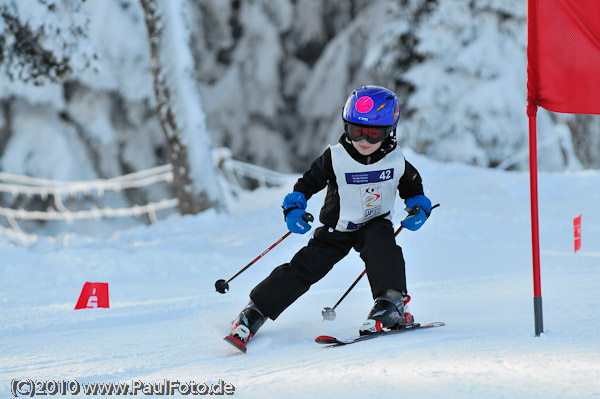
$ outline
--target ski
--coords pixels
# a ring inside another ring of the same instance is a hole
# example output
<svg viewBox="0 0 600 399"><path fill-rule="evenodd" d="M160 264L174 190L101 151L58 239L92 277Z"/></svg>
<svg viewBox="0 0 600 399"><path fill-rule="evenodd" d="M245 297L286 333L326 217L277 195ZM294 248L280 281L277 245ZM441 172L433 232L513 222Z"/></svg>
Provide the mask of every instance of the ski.
<svg viewBox="0 0 600 399"><path fill-rule="evenodd" d="M246 353L247 349L245 343L238 338L230 335L228 335L223 339L227 342L243 353Z"/></svg>
<svg viewBox="0 0 600 399"><path fill-rule="evenodd" d="M320 336L315 338L315 342L319 344L334 346L338 346L352 344L354 343L372 339L383 336L403 333L415 330L444 326L445 322L432 322L424 324L416 323L397 329L388 331L383 331L371 334L343 339L341 339L329 336Z"/></svg>

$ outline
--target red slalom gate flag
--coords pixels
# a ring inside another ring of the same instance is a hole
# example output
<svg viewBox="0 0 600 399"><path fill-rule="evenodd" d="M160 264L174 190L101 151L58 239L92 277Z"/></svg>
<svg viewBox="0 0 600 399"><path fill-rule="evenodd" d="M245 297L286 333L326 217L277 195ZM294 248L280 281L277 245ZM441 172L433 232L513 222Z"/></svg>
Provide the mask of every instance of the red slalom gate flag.
<svg viewBox="0 0 600 399"><path fill-rule="evenodd" d="M109 296L108 283L86 282L84 285L77 303L74 310L80 309L93 308L109 308Z"/></svg>
<svg viewBox="0 0 600 399"><path fill-rule="evenodd" d="M582 215L579 215L578 217L574 219L574 252L577 252L581 247L581 223Z"/></svg>
<svg viewBox="0 0 600 399"><path fill-rule="evenodd" d="M537 170L537 135L536 118L538 106L554 112L586 114L600 114L600 0L528 0L527 87L527 113L529 120L530 176L531 211L535 333L538 337L543 330L539 237Z"/></svg>
<svg viewBox="0 0 600 399"><path fill-rule="evenodd" d="M528 115L533 116L539 105L552 112L587 114L600 114L600 0L529 0L528 9L528 84Z"/></svg>

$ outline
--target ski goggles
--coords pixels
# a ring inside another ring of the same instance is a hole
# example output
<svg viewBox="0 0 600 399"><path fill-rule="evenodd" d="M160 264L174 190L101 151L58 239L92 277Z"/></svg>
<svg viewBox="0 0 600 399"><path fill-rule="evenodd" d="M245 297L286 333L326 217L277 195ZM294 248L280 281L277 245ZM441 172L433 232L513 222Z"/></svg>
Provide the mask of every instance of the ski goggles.
<svg viewBox="0 0 600 399"><path fill-rule="evenodd" d="M359 141L363 139L372 144L375 144L384 140L392 129L392 127L388 126L376 126L356 125L345 121L344 126L345 133L348 138L353 141Z"/></svg>

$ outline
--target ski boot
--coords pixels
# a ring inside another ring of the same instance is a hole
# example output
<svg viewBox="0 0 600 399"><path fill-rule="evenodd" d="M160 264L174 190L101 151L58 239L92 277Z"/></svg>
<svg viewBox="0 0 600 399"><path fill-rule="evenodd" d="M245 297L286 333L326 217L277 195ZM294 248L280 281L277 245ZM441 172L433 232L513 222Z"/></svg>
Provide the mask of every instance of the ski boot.
<svg viewBox="0 0 600 399"><path fill-rule="evenodd" d="M375 303L366 320L359 329L359 335L364 335L376 333L382 331L387 331L404 327L413 324L414 320L412 315L406 307L411 298L407 295L391 289L387 289L380 297L376 298Z"/></svg>
<svg viewBox="0 0 600 399"><path fill-rule="evenodd" d="M266 320L267 318L258 308L254 303L250 300L247 306L240 313L233 323L231 333L225 337L226 341L245 353L246 351L246 344L256 333Z"/></svg>

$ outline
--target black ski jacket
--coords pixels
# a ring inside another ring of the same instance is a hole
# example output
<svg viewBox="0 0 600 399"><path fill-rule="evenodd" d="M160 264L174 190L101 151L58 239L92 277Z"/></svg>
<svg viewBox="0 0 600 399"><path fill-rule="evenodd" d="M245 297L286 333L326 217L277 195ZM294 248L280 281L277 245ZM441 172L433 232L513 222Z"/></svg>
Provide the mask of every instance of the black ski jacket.
<svg viewBox="0 0 600 399"><path fill-rule="evenodd" d="M331 156L331 151L328 147L323 154L314 160L309 170L304 173L294 186L294 191L302 192L307 200L327 186L325 200L320 212L319 220L324 226L335 228L339 218L340 207L337 181L333 168ZM405 171L399 181L398 188L399 196L405 200L411 197L424 194L421 177L414 166L405 160ZM371 164L380 160L397 147L396 141L389 138L383 142L381 148L369 156L361 155L343 134L338 141L355 161L362 164Z"/></svg>

